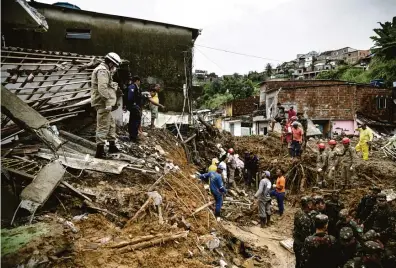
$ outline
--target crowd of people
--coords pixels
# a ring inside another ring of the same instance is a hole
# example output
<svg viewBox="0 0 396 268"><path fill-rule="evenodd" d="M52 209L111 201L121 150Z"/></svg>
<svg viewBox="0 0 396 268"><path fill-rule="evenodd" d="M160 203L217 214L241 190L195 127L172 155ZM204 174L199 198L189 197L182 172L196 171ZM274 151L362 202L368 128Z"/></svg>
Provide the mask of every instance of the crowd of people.
<svg viewBox="0 0 396 268"><path fill-rule="evenodd" d="M358 206L348 210L339 199L339 193L335 190L329 200L325 200L321 195L303 196L300 201L301 209L297 211L294 218L293 242L293 248L295 255L297 268L336 267L372 267L385 268L396 267L396 226L395 211L392 211L387 201L386 195L378 188L374 187L369 195L363 197Z"/></svg>

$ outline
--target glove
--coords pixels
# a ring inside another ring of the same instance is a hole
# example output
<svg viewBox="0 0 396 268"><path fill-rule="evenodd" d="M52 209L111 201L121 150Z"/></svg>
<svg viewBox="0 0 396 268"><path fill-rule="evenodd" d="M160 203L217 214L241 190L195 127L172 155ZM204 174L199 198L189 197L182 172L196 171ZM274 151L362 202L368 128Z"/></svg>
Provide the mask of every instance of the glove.
<svg viewBox="0 0 396 268"><path fill-rule="evenodd" d="M112 111L112 106L107 106L106 105L105 110L110 111Z"/></svg>
<svg viewBox="0 0 396 268"><path fill-rule="evenodd" d="M322 168L318 168L318 170L316 171L321 172L322 170Z"/></svg>
<svg viewBox="0 0 396 268"><path fill-rule="evenodd" d="M351 165L350 170L353 171L353 167Z"/></svg>

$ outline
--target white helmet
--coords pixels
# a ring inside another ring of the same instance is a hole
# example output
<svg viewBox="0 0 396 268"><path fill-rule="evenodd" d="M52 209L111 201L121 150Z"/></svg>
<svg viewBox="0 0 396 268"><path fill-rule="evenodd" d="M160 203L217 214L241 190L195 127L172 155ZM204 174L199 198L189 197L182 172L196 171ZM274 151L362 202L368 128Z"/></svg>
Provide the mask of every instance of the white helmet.
<svg viewBox="0 0 396 268"><path fill-rule="evenodd" d="M226 164L224 162L220 162L218 166L218 169L222 170L226 170Z"/></svg>
<svg viewBox="0 0 396 268"><path fill-rule="evenodd" d="M115 52L112 52L108 53L105 57L105 58L110 60L111 61L116 65L119 66L121 63L121 59L118 54L114 53Z"/></svg>

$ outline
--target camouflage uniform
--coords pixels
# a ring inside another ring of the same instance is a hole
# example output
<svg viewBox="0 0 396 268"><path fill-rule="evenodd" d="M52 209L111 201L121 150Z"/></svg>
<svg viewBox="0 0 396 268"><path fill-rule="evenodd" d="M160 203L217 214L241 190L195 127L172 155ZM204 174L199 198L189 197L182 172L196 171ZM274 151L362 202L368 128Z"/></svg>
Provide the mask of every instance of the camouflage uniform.
<svg viewBox="0 0 396 268"><path fill-rule="evenodd" d="M339 159L338 154L340 153L338 149L334 148L335 149L329 149L327 152L327 165L328 163L327 170L327 179L329 183L332 182L335 184L336 178L336 169L338 168L339 164Z"/></svg>
<svg viewBox="0 0 396 268"><path fill-rule="evenodd" d="M295 254L296 262L296 268L303 267L302 264L302 251L305 239L313 233L312 230L312 221L310 217L307 212L306 212L301 209L301 210L297 211L294 218L294 223L293 238L294 240L293 245L293 249ZM311 201L309 197L303 197L301 201L302 202L307 202Z"/></svg>
<svg viewBox="0 0 396 268"><path fill-rule="evenodd" d="M339 219L339 213L343 208L344 210L344 204L340 201L338 200L338 193L334 193L334 195L337 195L337 196L333 196L331 200L327 200L326 203L326 208L324 214L326 214L329 218L328 229L328 233L333 236L337 237L336 230L336 225Z"/></svg>
<svg viewBox="0 0 396 268"><path fill-rule="evenodd" d="M376 197L379 192L380 192L380 188L375 187L370 190L374 191L370 194L363 197L360 202L357 209L357 219L362 222L366 221L366 220L370 214L373 210L376 203ZM372 222L366 222L365 228L370 230L372 226Z"/></svg>
<svg viewBox="0 0 396 268"><path fill-rule="evenodd" d="M396 267L396 211L392 211L390 218L390 220L392 223L392 229L390 232L390 236L387 242L385 249L384 266L385 268L392 267L392 268Z"/></svg>
<svg viewBox="0 0 396 268"><path fill-rule="evenodd" d="M361 241L363 234L363 228L357 222L352 219L348 219L348 211L345 209L344 209L340 211L339 216L340 220L337 222L336 227L336 238L339 238L341 229L345 227L350 227L353 231L355 238L359 240L357 241Z"/></svg>
<svg viewBox="0 0 396 268"><path fill-rule="evenodd" d="M378 205L376 205L374 209L370 215L368 217L365 222L369 222L367 221L373 220L373 227L372 229L380 235L380 240L385 246L394 231L395 219L394 214L391 210L388 204L386 204L382 207ZM380 195L377 196L380 198Z"/></svg>
<svg viewBox="0 0 396 268"><path fill-rule="evenodd" d="M306 238L302 252L303 263L301 267L308 268L333 268L337 267L337 250L336 239L332 236L323 232L321 233L316 233L313 235Z"/></svg>
<svg viewBox="0 0 396 268"><path fill-rule="evenodd" d="M115 141L116 137L115 128L115 121L111 113L111 110L106 110L106 107L112 106L116 106L116 92L118 85L112 79L112 75L108 67L105 63L101 63L98 67L95 68L92 74L91 81L92 86L91 95L91 106L95 108L97 112L97 118L96 141L97 144L104 144L106 140L111 141Z"/></svg>
<svg viewBox="0 0 396 268"><path fill-rule="evenodd" d="M354 235L352 228L348 227L343 227L340 232L339 245L340 252L339 259L339 266L341 267L347 263L347 261L353 258L354 258L357 253L359 245L359 244Z"/></svg>
<svg viewBox="0 0 396 268"><path fill-rule="evenodd" d="M383 251L383 247L379 243L372 241L368 241L363 244L363 256L357 257L347 262L343 267L346 268L383 268L382 264L381 263L381 255Z"/></svg>
<svg viewBox="0 0 396 268"><path fill-rule="evenodd" d="M310 216L311 222L311 234L314 234L315 232L315 226L314 221L315 223L315 217L320 214L319 212L315 210L311 210L308 214L309 218Z"/></svg>
<svg viewBox="0 0 396 268"><path fill-rule="evenodd" d="M317 179L317 183L324 187L326 186L325 176L327 165L327 153L323 150L324 151L319 151L317 154L317 174L318 178ZM321 171L318 170L321 169Z"/></svg>
<svg viewBox="0 0 396 268"><path fill-rule="evenodd" d="M341 179L343 180L345 187L349 186L351 182L351 178L353 174L353 170L354 166L353 166L356 155L355 149L351 146L347 146L349 147L344 147L342 151L337 155L341 156L340 162L341 164Z"/></svg>

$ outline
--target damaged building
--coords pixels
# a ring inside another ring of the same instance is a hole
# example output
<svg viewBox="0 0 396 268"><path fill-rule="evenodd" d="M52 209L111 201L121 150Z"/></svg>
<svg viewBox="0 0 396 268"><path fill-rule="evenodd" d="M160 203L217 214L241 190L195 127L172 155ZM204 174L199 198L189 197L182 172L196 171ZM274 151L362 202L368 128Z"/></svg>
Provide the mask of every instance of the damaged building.
<svg viewBox="0 0 396 268"><path fill-rule="evenodd" d="M266 105L267 119L270 118L271 107L275 107L278 102L287 109L292 105L300 116L304 116L312 120L326 137L331 137L334 135L339 135L343 132L348 135L353 135L359 121L366 121L370 127L377 128L379 132L388 134L395 128L396 118L396 109L394 99L395 89L380 88L365 84L359 84L342 81L332 80L309 80L307 81L268 81L261 83L261 93L260 103Z"/></svg>
<svg viewBox="0 0 396 268"><path fill-rule="evenodd" d="M6 47L19 47L36 50L68 52L80 55L93 55L102 56L111 51L118 53L121 57L129 62L125 70L133 75L139 75L143 80L143 89L148 90L151 84L160 83L165 90L160 93L161 102L166 106L167 110L179 112L182 110L184 98L183 91L183 85L187 83L188 88L192 86L192 46L200 33L198 29L135 18L99 13L80 9L74 5L64 4L47 4L34 1L28 3L38 11L45 19L48 24L47 32L33 31L27 31L26 27L22 27L14 20L3 20L7 16L2 17L2 33ZM2 15L9 9L7 3L16 1L2 1ZM11 56L26 57L23 53ZM15 13L14 8L9 14Z"/></svg>

